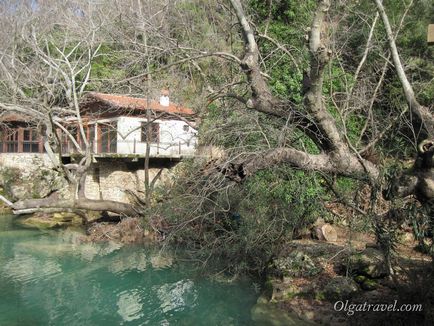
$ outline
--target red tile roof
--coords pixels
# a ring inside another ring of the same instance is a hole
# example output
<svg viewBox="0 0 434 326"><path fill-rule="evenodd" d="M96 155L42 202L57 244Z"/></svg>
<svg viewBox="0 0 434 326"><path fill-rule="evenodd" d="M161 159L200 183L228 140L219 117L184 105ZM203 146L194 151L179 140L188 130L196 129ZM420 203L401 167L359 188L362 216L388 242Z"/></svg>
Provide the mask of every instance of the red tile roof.
<svg viewBox="0 0 434 326"><path fill-rule="evenodd" d="M141 98L137 98L121 95L116 95L93 92L86 95L82 103L82 107L91 109L94 104L101 105L111 107L109 108L124 109L138 111L146 110L149 106L153 111L165 112L183 115L193 115L194 113L192 109L188 108L172 103L169 104L169 106L162 106L159 102L155 101L151 101L148 107L147 99Z"/></svg>
<svg viewBox="0 0 434 326"><path fill-rule="evenodd" d="M28 116L20 114L12 113L4 113L0 115L0 122L28 122L32 120L32 118Z"/></svg>

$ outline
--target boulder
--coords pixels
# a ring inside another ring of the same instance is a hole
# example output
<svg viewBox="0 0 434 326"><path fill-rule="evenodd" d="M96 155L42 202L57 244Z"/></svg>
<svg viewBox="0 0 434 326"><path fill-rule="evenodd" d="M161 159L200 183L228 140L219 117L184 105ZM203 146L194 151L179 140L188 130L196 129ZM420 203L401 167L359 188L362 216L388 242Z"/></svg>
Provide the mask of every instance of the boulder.
<svg viewBox="0 0 434 326"><path fill-rule="evenodd" d="M21 221L23 225L40 229L47 229L63 227L73 225L82 225L82 218L78 215L73 213L67 212L63 212L61 213L48 214L42 213L36 213L29 217Z"/></svg>
<svg viewBox="0 0 434 326"><path fill-rule="evenodd" d="M389 273L385 259L384 255L380 250L373 248L369 247L359 253L352 255L348 261L348 265L346 268L350 269L353 273L366 276L370 278L379 278L387 276Z"/></svg>
<svg viewBox="0 0 434 326"><path fill-rule="evenodd" d="M296 314L292 314L280 309L274 304L259 303L252 307L251 313L251 317L255 324L255 325L274 326L288 326L295 325L293 326L306 325L314 325L313 323L300 319Z"/></svg>
<svg viewBox="0 0 434 326"><path fill-rule="evenodd" d="M99 219L103 216L102 212L98 211L87 211L86 214L87 222L93 222Z"/></svg>
<svg viewBox="0 0 434 326"><path fill-rule="evenodd" d="M2 187L6 197L12 201L37 198L42 198L46 197L53 192L66 188L66 182L58 172L40 165L36 165L31 171L8 167L0 167L0 186Z"/></svg>
<svg viewBox="0 0 434 326"><path fill-rule="evenodd" d="M344 300L351 298L351 297L360 290L356 282L350 278L340 276L333 278L325 287L324 290L324 294L325 298L331 301Z"/></svg>
<svg viewBox="0 0 434 326"><path fill-rule="evenodd" d="M363 290L367 291L371 291L376 289L378 286L378 285L377 281L369 278L363 275L357 275L354 279L360 286Z"/></svg>
<svg viewBox="0 0 434 326"><path fill-rule="evenodd" d="M317 274L322 271L321 266L313 261L307 254L303 252L298 250L294 250L286 257L281 257L274 259L270 267L270 274L281 278L286 277L291 277L312 276Z"/></svg>
<svg viewBox="0 0 434 326"><path fill-rule="evenodd" d="M58 222L63 222L73 224L82 224L82 217L81 217L77 214L69 212L63 212L59 213L56 213L52 214L51 219Z"/></svg>
<svg viewBox="0 0 434 326"><path fill-rule="evenodd" d="M293 298L303 294L303 289L293 284L293 279L285 277L283 280L269 278L265 284L265 288L264 295L269 298L269 301L276 302L293 299Z"/></svg>
<svg viewBox="0 0 434 326"><path fill-rule="evenodd" d="M64 226L68 225L67 224L66 222L57 221L43 216L35 216L37 215L27 218L21 222L24 225L30 227L41 229L47 229L56 228Z"/></svg>

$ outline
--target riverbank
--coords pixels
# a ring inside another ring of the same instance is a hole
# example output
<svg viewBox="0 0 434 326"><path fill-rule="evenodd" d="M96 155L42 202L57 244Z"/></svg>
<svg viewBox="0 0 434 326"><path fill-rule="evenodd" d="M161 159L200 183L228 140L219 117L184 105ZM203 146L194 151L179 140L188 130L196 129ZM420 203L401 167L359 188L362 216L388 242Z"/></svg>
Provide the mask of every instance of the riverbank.
<svg viewBox="0 0 434 326"><path fill-rule="evenodd" d="M372 325L380 318L386 321L407 319L413 321L424 320L424 314L428 311L402 314L394 312L382 314L359 311L349 314L348 310L336 309L336 302L348 302L348 304L388 304L393 303L418 304L427 299L420 292L425 283L414 281L429 274L431 264L431 257L415 250L417 243L410 232L400 233L400 240L392 263L396 268L393 277L388 276L387 264L383 253L375 243L375 238L373 234L351 231L346 227L333 225L337 232L337 240L330 242L311 239L310 233L306 238L288 242L268 266L265 283L260 285L262 294L250 311L252 320L261 325L298 325L310 323L324 325ZM138 218L126 218L117 223L102 222L87 224L87 232L83 232L76 240L83 244L108 243L121 247L126 244L162 243L161 233L155 230L150 231L144 230ZM154 259L154 263L159 260L162 266L172 265L174 259L165 257L161 259Z"/></svg>
<svg viewBox="0 0 434 326"><path fill-rule="evenodd" d="M333 243L309 239L293 240L271 264L264 292L261 300L274 310L279 309L284 313L295 315L305 321L323 325L377 325L381 323L388 325L396 325L406 321L411 325L422 324L432 313L430 302L432 294L426 287L432 266L431 257L414 249L417 245L410 233L402 234L393 259L394 275L388 276L387 266L383 254L375 244L375 236L360 232L349 233L346 229L337 227L339 239ZM419 309L417 305L421 305L422 310L410 312L384 311L363 311L361 307L365 302L372 305L379 304L394 305L410 304ZM357 305L358 311L349 311Z"/></svg>

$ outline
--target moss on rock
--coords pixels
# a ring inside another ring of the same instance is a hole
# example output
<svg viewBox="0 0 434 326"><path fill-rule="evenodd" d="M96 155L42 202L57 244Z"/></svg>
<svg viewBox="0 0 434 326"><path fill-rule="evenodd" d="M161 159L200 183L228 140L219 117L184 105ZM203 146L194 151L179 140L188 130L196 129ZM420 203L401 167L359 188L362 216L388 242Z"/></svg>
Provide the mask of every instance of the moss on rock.
<svg viewBox="0 0 434 326"><path fill-rule="evenodd" d="M380 250L373 248L367 248L360 253L351 256L348 262L348 266L344 266L357 274L366 276L370 278L379 278L384 277L388 275L388 271L384 256Z"/></svg>
<svg viewBox="0 0 434 326"><path fill-rule="evenodd" d="M341 300L345 300L350 298L360 290L356 282L350 278L339 276L333 279L325 286L324 290L324 294L325 298L331 301Z"/></svg>

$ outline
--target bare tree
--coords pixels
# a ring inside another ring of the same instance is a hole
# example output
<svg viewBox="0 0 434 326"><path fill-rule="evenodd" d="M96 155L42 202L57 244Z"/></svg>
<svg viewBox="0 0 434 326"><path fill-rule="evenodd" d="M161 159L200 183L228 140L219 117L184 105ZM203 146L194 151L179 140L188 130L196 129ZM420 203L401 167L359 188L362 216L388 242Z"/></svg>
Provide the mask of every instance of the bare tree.
<svg viewBox="0 0 434 326"><path fill-rule="evenodd" d="M15 42L7 43L1 51L0 70L2 77L3 86L7 91L6 96L0 104L2 114L16 113L29 117L33 125L38 127L44 138L44 147L55 169L64 176L69 185L71 195L69 199L60 200L54 197L18 201L11 205L16 214L40 211L51 212L69 210L86 210L109 211L121 214L134 215L139 211L131 205L108 200L91 200L85 197L85 179L92 162L93 146L86 135L80 105L80 101L90 81L93 63L98 56L103 41L99 32L104 23L79 7L70 7L67 2L60 2L50 7L42 6L36 11L28 7L18 8L16 12L7 13L3 23L9 24L3 32L12 33ZM81 159L76 162L66 164L62 163L62 145L61 134L67 137L74 147ZM68 128L68 124L78 128L77 132L73 132ZM56 130L62 130L60 135ZM4 8L5 12L11 8Z"/></svg>
<svg viewBox="0 0 434 326"><path fill-rule="evenodd" d="M368 128L374 128L372 108L384 80L384 75L391 65L387 58L392 58L393 65L402 84L409 112L421 121L428 137L419 144L419 157L412 172L403 180L397 180L394 195L403 196L414 194L422 201L431 201L434 195L432 168L434 118L430 110L418 102L401 62L391 27L381 0L376 0L377 12L363 18L371 25L363 53L353 73L355 80L360 80L364 66L375 40L374 36L380 17L385 27L390 55L383 53L385 61L380 70L380 78L372 86L359 82L357 87L348 84L344 100L338 102L336 94L325 94L323 90L328 67L341 54L332 40L333 26L339 22L330 12L331 4L329 0L319 0L307 35L308 69L305 74L306 82L298 92L304 96L300 104L295 104L288 93L286 97L274 95L270 85L266 58L260 50L259 42L266 40L276 47L273 54L288 58L294 62L295 69L301 70L290 44L281 44L265 32L261 33L252 23L240 0L192 2L196 9L205 11L205 20L192 24L192 13L183 9L182 2L131 1L131 7L117 1L105 6L80 6L72 10L63 3L62 11L40 10L38 19L16 21L17 15L6 15L1 23L8 26L2 31L13 31L14 40L2 50L0 64L2 86L6 91L1 103L2 111L23 113L33 117L45 132L45 147L56 166L70 182L75 197L74 207L83 202L77 200L84 192L84 179L91 162L90 144L74 142L73 135L67 135L84 158L76 164L63 165L60 160L55 128L63 128L60 119L70 116L81 126L79 101L92 77L92 63L100 54L103 42L118 44L115 54L127 53L129 74L120 79L100 82L128 93L152 91L145 84L151 74L165 73L185 64L188 66L179 70L189 80L200 78L207 87L191 87L198 93L209 93L208 100L234 105L241 112L257 113L279 122L281 139L276 146L272 146L267 133L254 117L252 127L245 132L259 132L265 140L266 148L250 150L242 149L218 168L231 179L240 181L260 170L282 164L287 164L299 169L342 175L375 184L381 182L380 174L381 166L366 159L364 154L394 126L394 119L383 130L375 132L365 145L360 141ZM346 119L356 101L366 103L369 116L357 142L350 140L346 128ZM295 133L295 128L317 146L314 152L285 139L289 132ZM49 15L54 12L64 12L68 16L56 21ZM38 203L28 202L15 209L31 209ZM337 109L338 118L329 112L328 101ZM224 81L208 83L211 77L224 76ZM59 34L53 33L55 29L66 25L60 21L70 24ZM151 69L149 57L156 58ZM23 57L22 53L30 50L31 55ZM215 126L216 130L224 130L226 126ZM205 38L197 38L198 34L205 34ZM393 115L397 121L401 113ZM181 85L185 79L179 78Z"/></svg>
<svg viewBox="0 0 434 326"><path fill-rule="evenodd" d="M324 81L327 69L332 59L339 55L333 51L337 49L331 41L333 24L337 22L331 19L331 4L329 0L322 0L318 2L308 34L309 68L307 75L308 82L300 92L304 94L302 106L296 105L288 99L274 95L268 81L267 68L258 44L258 39L265 38L273 43L283 55L292 56L286 46L279 43L266 34L262 34L254 28L247 15L240 0L229 0L230 4L235 15L241 32L244 48L236 58L232 59L233 53L218 54L236 64L244 74L248 91L240 95L230 89L234 84L230 84L223 90L218 90L216 98L234 98L248 110L253 110L293 125L316 144L319 153L312 153L298 147L282 146L236 156L219 168L231 179L240 181L259 170L285 163L302 170L311 170L340 175L363 180L373 184L381 183L380 172L381 166L366 159L364 154L394 125L395 118L391 118L391 123L374 137L365 145L354 143L349 139L345 127L345 115L348 115L349 103L354 102L357 90L347 85L346 100L336 104L332 95L331 99L340 116L338 119L332 115L326 105L328 94L324 94ZM376 0L378 13L373 13L371 17L367 17L372 23L363 54L354 72L356 82L373 44L373 35L380 17L386 29L386 35L393 64L402 86L408 105L408 111L420 120L428 137L418 145L419 155L414 167L404 179L395 182L394 196L406 196L413 194L423 202L432 200L434 194L432 164L432 156L434 152L432 134L434 119L431 111L418 102L403 68L395 42L396 34L393 34L384 8L380 0ZM373 91L368 93L362 100L368 103L375 100L384 77L384 71L377 87L372 87ZM404 112L395 116L399 120Z"/></svg>

